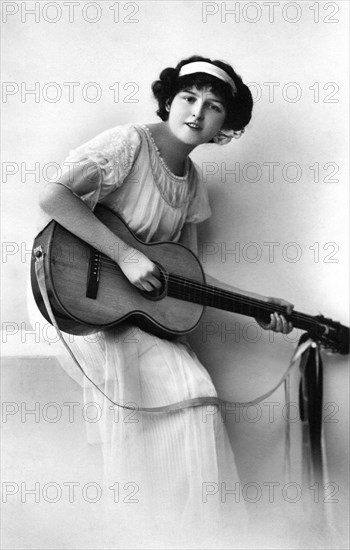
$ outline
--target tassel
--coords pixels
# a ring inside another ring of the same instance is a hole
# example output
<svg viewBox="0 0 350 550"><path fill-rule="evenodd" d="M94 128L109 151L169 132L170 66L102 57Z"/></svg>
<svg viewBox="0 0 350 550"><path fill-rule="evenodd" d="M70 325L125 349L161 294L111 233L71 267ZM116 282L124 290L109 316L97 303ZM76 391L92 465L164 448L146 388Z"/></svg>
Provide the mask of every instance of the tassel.
<svg viewBox="0 0 350 550"><path fill-rule="evenodd" d="M303 475L305 483L310 484L318 483L323 486L324 477L323 470L322 412L323 408L323 367L319 347L315 342L303 354L300 365L301 378L299 388L299 399L300 415L302 423L303 441ZM309 338L309 335L303 335L301 340Z"/></svg>

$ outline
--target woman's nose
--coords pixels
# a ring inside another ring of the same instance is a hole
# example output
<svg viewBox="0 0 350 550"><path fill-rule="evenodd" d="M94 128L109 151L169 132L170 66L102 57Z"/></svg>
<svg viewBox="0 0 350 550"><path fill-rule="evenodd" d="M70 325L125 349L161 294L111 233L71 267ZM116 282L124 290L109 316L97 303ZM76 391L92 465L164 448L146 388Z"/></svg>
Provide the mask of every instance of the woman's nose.
<svg viewBox="0 0 350 550"><path fill-rule="evenodd" d="M197 119L203 118L204 108L204 104L203 104L199 102L194 105L193 106L192 113L194 117L199 118Z"/></svg>

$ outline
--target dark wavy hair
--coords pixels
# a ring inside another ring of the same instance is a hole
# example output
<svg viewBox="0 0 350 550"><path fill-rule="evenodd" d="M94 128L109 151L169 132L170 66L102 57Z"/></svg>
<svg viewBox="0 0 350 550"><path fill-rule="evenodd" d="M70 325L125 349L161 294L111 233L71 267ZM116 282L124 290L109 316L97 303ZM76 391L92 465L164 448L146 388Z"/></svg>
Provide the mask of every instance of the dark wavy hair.
<svg viewBox="0 0 350 550"><path fill-rule="evenodd" d="M226 111L226 117L223 125L223 129L231 129L235 131L244 131L245 126L249 123L252 114L253 102L252 95L248 87L243 83L242 79L234 70L231 66L224 62L219 60L213 60L196 55L180 61L175 68L165 68L160 74L159 79L152 83L152 88L153 94L158 102L158 106L157 115L164 121L168 120L169 114L166 108L166 102L170 104L176 95L185 88L195 86L198 90L208 86L212 92L220 96L225 105ZM222 69L231 77L235 84L238 92L233 96L231 86L227 83L207 73L196 73L178 77L179 73L182 66L196 61L207 62L212 64Z"/></svg>

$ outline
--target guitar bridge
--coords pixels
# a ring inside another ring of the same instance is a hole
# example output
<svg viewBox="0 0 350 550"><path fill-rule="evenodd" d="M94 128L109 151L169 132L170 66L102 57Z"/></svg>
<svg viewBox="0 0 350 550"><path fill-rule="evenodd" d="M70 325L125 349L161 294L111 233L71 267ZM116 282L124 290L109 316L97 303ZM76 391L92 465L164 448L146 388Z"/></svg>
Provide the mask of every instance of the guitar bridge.
<svg viewBox="0 0 350 550"><path fill-rule="evenodd" d="M87 286L86 297L92 299L96 299L99 285L100 274L101 264L101 256L100 252L95 249L91 249L89 265L88 280Z"/></svg>

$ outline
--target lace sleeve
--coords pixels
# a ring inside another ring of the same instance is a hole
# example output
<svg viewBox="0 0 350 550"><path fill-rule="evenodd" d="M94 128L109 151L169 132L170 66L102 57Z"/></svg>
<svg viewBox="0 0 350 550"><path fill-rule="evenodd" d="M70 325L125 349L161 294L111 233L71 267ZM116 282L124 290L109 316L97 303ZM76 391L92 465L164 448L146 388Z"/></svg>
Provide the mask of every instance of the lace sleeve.
<svg viewBox="0 0 350 550"><path fill-rule="evenodd" d="M205 185L202 180L198 166L193 163L195 168L195 192L193 197L188 207L187 216L185 220L186 223L199 223L210 217L212 213L211 211L207 189Z"/></svg>
<svg viewBox="0 0 350 550"><path fill-rule="evenodd" d="M74 168L83 163L87 178L93 171L98 173L97 182L94 190L78 195L93 210L98 202L116 189L121 186L125 179L131 172L139 151L141 142L139 134L132 125L125 125L112 128L103 132L84 144L71 151L63 163L62 167L63 171L69 171L74 174ZM70 177L65 179L72 182L73 178ZM64 185L69 188L69 183Z"/></svg>

